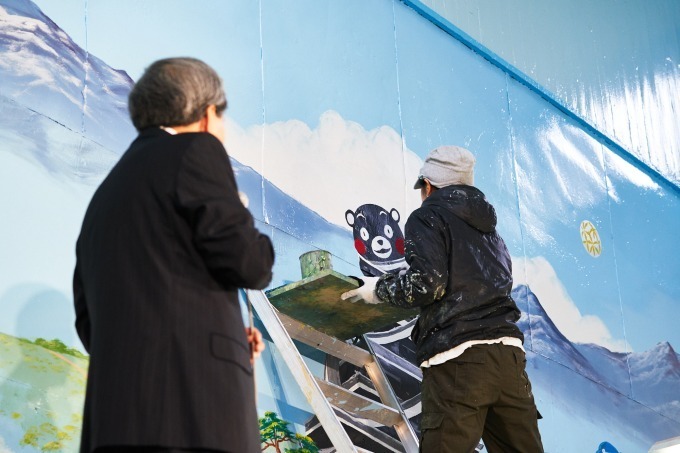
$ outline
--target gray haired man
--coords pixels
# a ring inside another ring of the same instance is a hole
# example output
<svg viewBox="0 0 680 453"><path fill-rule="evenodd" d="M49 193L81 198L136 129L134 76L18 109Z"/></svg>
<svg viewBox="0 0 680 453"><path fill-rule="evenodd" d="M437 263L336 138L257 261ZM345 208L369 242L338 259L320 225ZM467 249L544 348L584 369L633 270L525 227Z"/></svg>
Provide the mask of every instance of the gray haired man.
<svg viewBox="0 0 680 453"><path fill-rule="evenodd" d="M516 325L520 312L511 296L512 282L511 259L505 243L496 230L496 212L481 191L473 186L475 158L469 150L455 146L442 146L433 150L426 159L414 188L421 191L422 205L409 216L405 228L407 270L397 275L387 274L377 278L363 278L364 286L342 295L343 299L362 299L370 303L388 303L405 308L420 307L420 315L411 335L417 349L417 359L423 371L422 393L421 452L473 452L481 437L489 452L513 452L530 453L543 451L537 420L538 414L525 368L526 361L522 333Z"/></svg>
<svg viewBox="0 0 680 453"><path fill-rule="evenodd" d="M130 116L139 134L95 192L85 215L76 247L77 260L73 284L77 333L90 356L80 453L136 453L221 452L255 453L261 450L254 393L253 360L264 348L261 332L244 325L237 294L239 288L264 289L271 281L274 256L271 240L256 229L253 217L240 200L231 163L223 145L225 130L222 116L227 104L220 77L208 64L192 58L172 58L153 62L135 85L129 97Z"/></svg>

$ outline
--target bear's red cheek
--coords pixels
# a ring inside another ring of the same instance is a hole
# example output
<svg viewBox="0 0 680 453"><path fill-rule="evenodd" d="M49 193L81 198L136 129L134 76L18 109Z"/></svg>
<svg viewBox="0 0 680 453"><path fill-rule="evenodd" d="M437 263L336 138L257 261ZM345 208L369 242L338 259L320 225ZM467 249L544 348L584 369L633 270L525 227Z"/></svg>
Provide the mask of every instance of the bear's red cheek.
<svg viewBox="0 0 680 453"><path fill-rule="evenodd" d="M355 239L355 248L360 255L364 255L366 252L366 247L364 243L359 239Z"/></svg>
<svg viewBox="0 0 680 453"><path fill-rule="evenodd" d="M404 255L405 253L405 243L403 238L398 238L395 245L397 251L400 255Z"/></svg>

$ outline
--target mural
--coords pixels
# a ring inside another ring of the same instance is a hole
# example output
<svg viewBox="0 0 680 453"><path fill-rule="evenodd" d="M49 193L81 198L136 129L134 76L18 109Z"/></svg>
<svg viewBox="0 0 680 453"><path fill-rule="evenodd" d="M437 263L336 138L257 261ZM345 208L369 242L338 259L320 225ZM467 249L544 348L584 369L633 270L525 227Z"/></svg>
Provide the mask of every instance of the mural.
<svg viewBox="0 0 680 453"><path fill-rule="evenodd" d="M578 123L399 1L309 0L294 2L210 1L188 14L179 1L169 6L131 0L111 2L0 0L0 213L0 239L0 452L77 451L87 362L74 332L71 288L75 241L90 195L135 136L126 114L126 98L134 80L153 59L185 54L206 60L224 77L229 101L226 144L238 181L261 230L273 238L277 255L273 288L300 280L300 255L319 248L331 252L334 269L347 276L400 269L404 220L420 204L419 191L411 190L424 156L438 144L461 144L477 154L476 184L496 207L500 230L513 256L514 298L518 301L536 402L544 418L539 423L547 451L647 451L654 442L680 435L680 332L675 324L680 293L678 248L680 244L680 191L675 184L641 170L583 130ZM316 451L327 446L304 396L272 342L257 364L258 407L264 451ZM375 347L414 427L418 428L420 374L408 338L412 322L405 320L358 339ZM393 433L364 420L353 420L359 439L375 451L395 451ZM311 370L321 377L330 365L323 352L301 347ZM341 363L338 371L359 391L373 393L365 378Z"/></svg>
<svg viewBox="0 0 680 453"><path fill-rule="evenodd" d="M614 0L584 3L564 2L547 6L540 0L524 0L521 7L501 0L490 0L482 3L472 0L404 0L435 20L440 16L442 21L454 23L458 34L479 44L503 59L503 64L517 68L521 77L528 76L528 83L550 93L550 98L581 117L638 159L675 183L680 183L680 132L674 112L678 110L677 86L680 76L680 40L677 34L677 24L680 13L680 4L673 0L658 0L653 3L638 1L622 4Z"/></svg>

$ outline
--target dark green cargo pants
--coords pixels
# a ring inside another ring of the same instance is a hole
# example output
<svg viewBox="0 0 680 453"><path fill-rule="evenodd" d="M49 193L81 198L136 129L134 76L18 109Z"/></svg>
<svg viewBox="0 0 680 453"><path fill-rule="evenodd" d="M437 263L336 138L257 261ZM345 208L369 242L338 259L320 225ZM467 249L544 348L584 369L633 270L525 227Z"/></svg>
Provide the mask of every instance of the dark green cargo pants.
<svg viewBox="0 0 680 453"><path fill-rule="evenodd" d="M420 451L424 453L438 453L442 452L461 453L474 452L481 437L489 453L542 453L543 449L537 422L537 412L529 380L525 372L526 356L520 348L498 344L486 345L475 345L456 358L442 364L423 369L422 396L421 441Z"/></svg>

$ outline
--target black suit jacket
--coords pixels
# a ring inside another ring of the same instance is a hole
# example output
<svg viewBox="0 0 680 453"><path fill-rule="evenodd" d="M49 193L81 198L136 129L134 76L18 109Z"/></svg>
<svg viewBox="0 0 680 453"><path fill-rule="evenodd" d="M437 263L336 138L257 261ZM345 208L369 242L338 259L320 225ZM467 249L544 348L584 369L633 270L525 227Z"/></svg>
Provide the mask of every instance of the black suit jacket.
<svg viewBox="0 0 680 453"><path fill-rule="evenodd" d="M105 445L145 445L222 450L241 453L260 451L252 369L237 293L239 287L262 289L270 282L274 257L270 239L259 233L248 210L240 202L231 165L222 143L206 132L171 135L159 128L141 132L94 194L85 216L76 249L77 261L74 277L74 295L77 331L91 358L85 405L81 452L88 452Z"/></svg>

